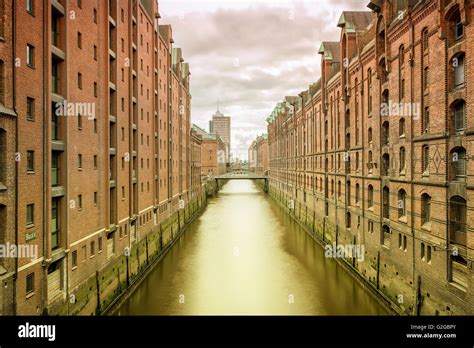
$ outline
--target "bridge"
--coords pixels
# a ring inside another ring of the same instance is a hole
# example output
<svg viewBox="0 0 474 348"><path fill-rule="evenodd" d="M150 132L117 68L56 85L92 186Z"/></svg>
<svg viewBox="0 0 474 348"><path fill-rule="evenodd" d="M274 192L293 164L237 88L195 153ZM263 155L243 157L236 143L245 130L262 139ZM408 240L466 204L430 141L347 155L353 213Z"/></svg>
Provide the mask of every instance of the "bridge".
<svg viewBox="0 0 474 348"><path fill-rule="evenodd" d="M216 181L217 187L219 187L219 180L264 180L264 191L267 192L268 190L268 176L264 174L258 173L242 170L238 171L236 171L230 172L213 177Z"/></svg>

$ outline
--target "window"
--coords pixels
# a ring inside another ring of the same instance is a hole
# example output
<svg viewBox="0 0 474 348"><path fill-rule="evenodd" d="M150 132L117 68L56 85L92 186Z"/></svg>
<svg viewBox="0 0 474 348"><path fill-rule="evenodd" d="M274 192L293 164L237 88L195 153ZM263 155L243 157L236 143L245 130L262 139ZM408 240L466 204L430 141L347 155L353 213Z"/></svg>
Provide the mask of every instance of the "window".
<svg viewBox="0 0 474 348"><path fill-rule="evenodd" d="M429 67L425 67L424 69L423 80L423 86L425 93L428 91L429 83Z"/></svg>
<svg viewBox="0 0 474 348"><path fill-rule="evenodd" d="M92 241L90 243L90 255L91 257L95 255L95 243L96 242Z"/></svg>
<svg viewBox="0 0 474 348"><path fill-rule="evenodd" d="M382 136L383 144L388 145L390 141L389 123L387 121L383 123L382 128Z"/></svg>
<svg viewBox="0 0 474 348"><path fill-rule="evenodd" d="M96 60L98 60L97 51L98 50L96 45L94 45L93 50L93 56L94 60L98 61Z"/></svg>
<svg viewBox="0 0 474 348"><path fill-rule="evenodd" d="M26 9L27 13L33 16L34 16L34 0L26 0Z"/></svg>
<svg viewBox="0 0 474 348"><path fill-rule="evenodd" d="M457 40L463 37L464 35L464 27L462 23L460 15L459 15L455 18L454 23L454 30L455 40Z"/></svg>
<svg viewBox="0 0 474 348"><path fill-rule="evenodd" d="M78 154L78 169L81 170L82 170L82 154Z"/></svg>
<svg viewBox="0 0 474 348"><path fill-rule="evenodd" d="M431 197L426 193L424 193L421 198L421 220L422 226L430 221L431 205Z"/></svg>
<svg viewBox="0 0 474 348"><path fill-rule="evenodd" d="M462 147L456 147L456 148L452 150L450 155L452 163L452 180L459 181L464 181L466 177L466 150Z"/></svg>
<svg viewBox="0 0 474 348"><path fill-rule="evenodd" d="M420 246L420 256L422 261L425 261L425 244L422 242Z"/></svg>
<svg viewBox="0 0 474 348"><path fill-rule="evenodd" d="M368 94L367 92L368 98L368 114L371 114L372 112L372 73L371 69L368 69L367 76L367 86Z"/></svg>
<svg viewBox="0 0 474 348"><path fill-rule="evenodd" d="M77 39L78 48L82 49L82 33L80 32L78 32Z"/></svg>
<svg viewBox="0 0 474 348"><path fill-rule="evenodd" d="M93 10L93 21L96 25L97 23L97 10L95 7Z"/></svg>
<svg viewBox="0 0 474 348"><path fill-rule="evenodd" d="M424 145L422 148L422 172L424 173L428 173L429 171L429 161L430 163L429 154L429 149L428 145Z"/></svg>
<svg viewBox="0 0 474 348"><path fill-rule="evenodd" d="M372 171L373 164L372 159L373 159L372 156L372 151L369 151L368 154L368 165L369 171Z"/></svg>
<svg viewBox="0 0 474 348"><path fill-rule="evenodd" d="M34 204L28 204L27 207L27 226L35 224L34 223Z"/></svg>
<svg viewBox="0 0 474 348"><path fill-rule="evenodd" d="M454 70L454 86L455 88L464 84L465 82L465 56L464 54L460 54L454 58L452 62Z"/></svg>
<svg viewBox="0 0 474 348"><path fill-rule="evenodd" d="M431 250L432 250L431 246L427 246L426 251L426 261L427 263L431 263Z"/></svg>
<svg viewBox="0 0 474 348"><path fill-rule="evenodd" d="M423 114L422 125L422 133L427 133L429 130L430 120L429 111L429 107L425 107Z"/></svg>
<svg viewBox="0 0 474 348"><path fill-rule="evenodd" d="M399 157L399 171L401 172L405 170L405 148L403 147L400 148Z"/></svg>
<svg viewBox="0 0 474 348"><path fill-rule="evenodd" d="M60 181L59 162L59 152L55 151L52 152L51 165L52 169L51 170L51 184L54 188L55 187L60 185Z"/></svg>
<svg viewBox="0 0 474 348"><path fill-rule="evenodd" d="M97 133L97 119L95 118L94 117L93 124L94 133Z"/></svg>
<svg viewBox="0 0 474 348"><path fill-rule="evenodd" d="M373 136L372 132L372 128L370 127L369 126L368 133L368 139L369 143L372 142L372 138Z"/></svg>
<svg viewBox="0 0 474 348"><path fill-rule="evenodd" d="M96 192L94 192L94 206L97 206L98 204L98 193Z"/></svg>
<svg viewBox="0 0 474 348"><path fill-rule="evenodd" d="M82 8L82 0L77 0L77 6L80 8Z"/></svg>
<svg viewBox="0 0 474 348"><path fill-rule="evenodd" d="M26 58L27 66L31 68L34 68L34 63L35 57L34 48L32 45L28 44L27 43Z"/></svg>
<svg viewBox="0 0 474 348"><path fill-rule="evenodd" d="M401 137L405 135L405 119L403 118L402 117L399 121L399 137Z"/></svg>
<svg viewBox="0 0 474 348"><path fill-rule="evenodd" d="M399 65L402 66L404 65L405 57L405 50L403 45L402 45L399 50Z"/></svg>
<svg viewBox="0 0 474 348"><path fill-rule="evenodd" d="M450 243L466 246L467 239L466 238L467 227L466 225L467 213L467 209L466 200L459 196L455 196L450 198L449 205L449 216Z"/></svg>
<svg viewBox="0 0 474 348"><path fill-rule="evenodd" d="M382 199L383 207L383 217L387 219L389 219L389 215L390 205L389 206L390 194L389 189L386 185L383 189L383 195Z"/></svg>
<svg viewBox="0 0 474 348"><path fill-rule="evenodd" d="M96 97L97 99L98 95L98 87L97 82L94 82L94 97Z"/></svg>
<svg viewBox="0 0 474 348"><path fill-rule="evenodd" d="M72 253L72 258L71 263L72 261L72 265L73 269L75 267L77 267L77 250L74 250Z"/></svg>
<svg viewBox="0 0 474 348"><path fill-rule="evenodd" d="M52 205L51 224L52 228L51 229L52 233L51 244L53 250L57 248L59 245L59 198L53 198L52 201Z"/></svg>
<svg viewBox="0 0 474 348"><path fill-rule="evenodd" d="M28 150L27 153L27 172L34 172L34 151Z"/></svg>
<svg viewBox="0 0 474 348"><path fill-rule="evenodd" d="M78 88L82 90L82 75L83 74L79 73L78 74L77 80Z"/></svg>
<svg viewBox="0 0 474 348"><path fill-rule="evenodd" d="M427 53L429 42L428 29L425 28L422 32L422 48L423 52Z"/></svg>
<svg viewBox="0 0 474 348"><path fill-rule="evenodd" d="M77 117L78 125L78 129L81 130L82 128L82 115L80 114L79 113Z"/></svg>
<svg viewBox="0 0 474 348"><path fill-rule="evenodd" d="M26 280L26 295L34 293L34 273L31 273L27 275Z"/></svg>
<svg viewBox="0 0 474 348"><path fill-rule="evenodd" d="M374 186L370 185L368 187L368 206L369 208L373 208L374 202L374 196L373 187Z"/></svg>
<svg viewBox="0 0 474 348"><path fill-rule="evenodd" d="M355 194L355 198L356 204L357 206L360 202L360 186L358 182L356 185Z"/></svg>
<svg viewBox="0 0 474 348"><path fill-rule="evenodd" d="M99 252L102 251L102 237L99 237L98 240L98 250Z"/></svg>
<svg viewBox="0 0 474 348"><path fill-rule="evenodd" d="M27 120L32 121L34 120L35 110L35 106L34 99L30 97L27 97Z"/></svg>
<svg viewBox="0 0 474 348"><path fill-rule="evenodd" d="M123 185L121 189L122 193L122 200L125 200L125 188Z"/></svg>
<svg viewBox="0 0 474 348"><path fill-rule="evenodd" d="M405 190L401 189L400 189L398 193L398 218L401 218L406 216L406 194Z"/></svg>
<svg viewBox="0 0 474 348"><path fill-rule="evenodd" d="M5 103L5 77L4 64L3 60L0 60L0 103ZM0 24L0 31L1 29L1 22ZM1 34L0 32L0 36L1 38Z"/></svg>
<svg viewBox="0 0 474 348"><path fill-rule="evenodd" d="M83 206L82 203L82 194L81 194L79 195L78 196L78 209L81 210Z"/></svg>
<svg viewBox="0 0 474 348"><path fill-rule="evenodd" d="M457 102L454 107L454 128L455 132L462 132L465 128L466 110L465 103L462 99L461 101Z"/></svg>

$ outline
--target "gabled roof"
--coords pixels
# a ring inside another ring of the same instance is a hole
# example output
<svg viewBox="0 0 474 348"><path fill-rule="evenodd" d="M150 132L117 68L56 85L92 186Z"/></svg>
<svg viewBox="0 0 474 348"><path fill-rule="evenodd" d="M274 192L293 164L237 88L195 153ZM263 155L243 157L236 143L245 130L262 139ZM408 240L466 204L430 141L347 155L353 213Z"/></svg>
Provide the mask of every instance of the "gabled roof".
<svg viewBox="0 0 474 348"><path fill-rule="evenodd" d="M319 49L318 53L323 55L324 60L331 60L334 62L340 62L341 60L340 43L338 42L333 42L323 41Z"/></svg>
<svg viewBox="0 0 474 348"><path fill-rule="evenodd" d="M357 32L364 31L368 27L374 17L370 11L343 11L339 19L337 26L343 28L344 26L347 32Z"/></svg>

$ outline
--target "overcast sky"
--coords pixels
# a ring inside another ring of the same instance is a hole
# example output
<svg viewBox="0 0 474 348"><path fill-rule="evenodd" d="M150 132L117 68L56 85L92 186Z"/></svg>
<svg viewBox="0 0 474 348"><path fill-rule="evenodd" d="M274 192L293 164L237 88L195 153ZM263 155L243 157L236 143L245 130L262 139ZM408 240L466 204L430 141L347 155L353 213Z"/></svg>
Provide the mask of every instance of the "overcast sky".
<svg viewBox="0 0 474 348"><path fill-rule="evenodd" d="M276 104L287 95L295 95L317 80L320 75L320 56L317 54L321 41L339 41L340 29L336 25L342 10L367 10L368 0L167 0L160 0L161 24L173 24L174 47L182 47L184 60L190 63L192 104L192 122L208 130L208 121L216 110L218 98L221 112L232 117L232 152L242 159L246 159L248 146L257 135L266 132L266 119Z"/></svg>

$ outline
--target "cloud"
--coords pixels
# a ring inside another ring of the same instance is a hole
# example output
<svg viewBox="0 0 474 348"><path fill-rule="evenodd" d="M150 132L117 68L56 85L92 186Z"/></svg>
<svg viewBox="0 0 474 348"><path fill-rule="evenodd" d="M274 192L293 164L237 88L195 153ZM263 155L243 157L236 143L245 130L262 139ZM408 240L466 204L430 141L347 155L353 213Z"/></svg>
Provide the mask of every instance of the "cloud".
<svg viewBox="0 0 474 348"><path fill-rule="evenodd" d="M266 132L266 118L271 112L276 103L282 100L284 96L296 94L320 78L320 56L316 53L322 41L339 40L340 30L336 25L342 10L366 10L367 0L344 1L339 0L315 1L254 0L224 1L160 0L161 23L172 23L175 47L182 47L184 59L190 63L191 75L192 111L193 122L207 129L208 121L216 110L217 98L220 102L220 109L224 114L232 116L232 150L238 157L246 158L248 146L256 135Z"/></svg>

